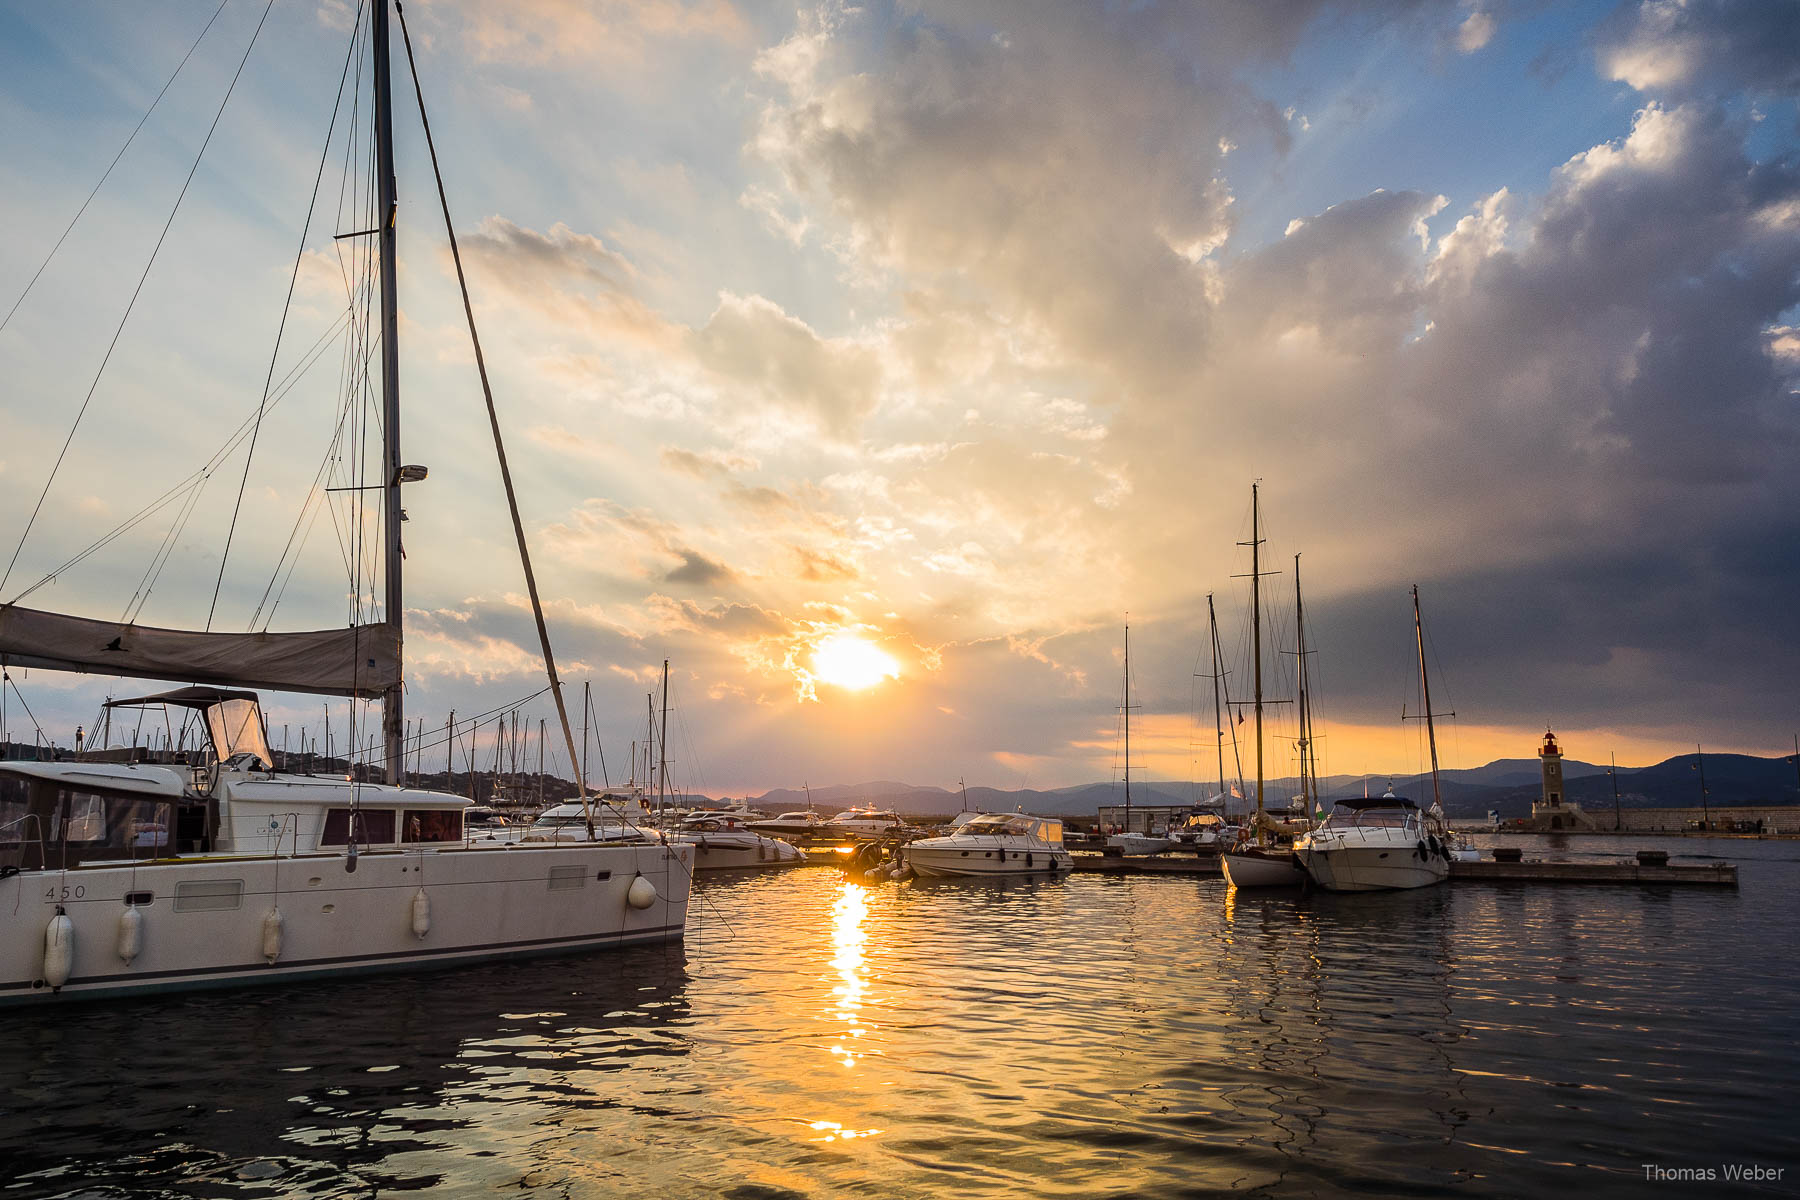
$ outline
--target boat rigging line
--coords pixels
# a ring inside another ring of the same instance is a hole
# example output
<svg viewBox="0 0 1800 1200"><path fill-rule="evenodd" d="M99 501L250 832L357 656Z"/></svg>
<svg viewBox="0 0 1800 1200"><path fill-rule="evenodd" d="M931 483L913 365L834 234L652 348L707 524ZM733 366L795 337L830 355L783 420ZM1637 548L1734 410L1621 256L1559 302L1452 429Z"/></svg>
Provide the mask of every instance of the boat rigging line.
<svg viewBox="0 0 1800 1200"><path fill-rule="evenodd" d="M230 0L221 0L220 4L144 113L77 211L38 267L0 323L0 332L6 327L71 232L98 193L170 88Z"/></svg>
<svg viewBox="0 0 1800 1200"><path fill-rule="evenodd" d="M409 33L401 0L395 0L395 11L398 18L444 219L504 486L552 694L577 779L589 840L595 838L592 811L585 781L581 774L573 734L556 668L536 582L523 529L494 400L475 323L465 275L430 128ZM397 621L399 613L390 616Z"/></svg>
<svg viewBox="0 0 1800 1200"><path fill-rule="evenodd" d="M252 50L261 33L274 2L269 0L234 73L161 232L114 332L93 379L4 572L0 574L0 592L8 581L69 449L78 428L90 404L184 199Z"/></svg>
<svg viewBox="0 0 1800 1200"><path fill-rule="evenodd" d="M269 406L269 397L297 282L299 271L305 256L306 245L343 99L344 89L359 40L352 35L341 72L339 85L296 253L260 400L252 429L243 469L221 558L205 629L210 631L231 549L245 491L263 420Z"/></svg>

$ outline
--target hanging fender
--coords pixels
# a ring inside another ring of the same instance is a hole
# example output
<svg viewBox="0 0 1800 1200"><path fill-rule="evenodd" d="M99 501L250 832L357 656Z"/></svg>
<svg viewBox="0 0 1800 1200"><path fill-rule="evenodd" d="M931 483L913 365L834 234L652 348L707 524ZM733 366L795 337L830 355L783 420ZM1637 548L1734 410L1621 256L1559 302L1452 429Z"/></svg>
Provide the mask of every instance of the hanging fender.
<svg viewBox="0 0 1800 1200"><path fill-rule="evenodd" d="M46 927L43 969L43 978L53 989L58 990L66 983L72 972L75 938L73 922L62 905L57 905L55 915Z"/></svg>
<svg viewBox="0 0 1800 1200"><path fill-rule="evenodd" d="M1415 849L1415 857L1422 861L1427 860L1429 848L1426 841L1422 839L1417 842Z"/></svg>
<svg viewBox="0 0 1800 1200"><path fill-rule="evenodd" d="M641 910L649 908L657 899L656 889L649 879L640 874L634 878L627 891L626 899L630 907Z"/></svg>
<svg viewBox="0 0 1800 1200"><path fill-rule="evenodd" d="M118 923L118 933L116 947L118 955L128 966L141 951L143 931L143 917L141 911L135 906L127 905L120 913Z"/></svg>
<svg viewBox="0 0 1800 1200"><path fill-rule="evenodd" d="M424 887L419 887L411 901L411 926L416 938L423 939L430 930L430 902Z"/></svg>
<svg viewBox="0 0 1800 1200"><path fill-rule="evenodd" d="M283 937L283 917L278 907L272 907L265 916L262 925L262 952L268 964L273 965L281 954Z"/></svg>

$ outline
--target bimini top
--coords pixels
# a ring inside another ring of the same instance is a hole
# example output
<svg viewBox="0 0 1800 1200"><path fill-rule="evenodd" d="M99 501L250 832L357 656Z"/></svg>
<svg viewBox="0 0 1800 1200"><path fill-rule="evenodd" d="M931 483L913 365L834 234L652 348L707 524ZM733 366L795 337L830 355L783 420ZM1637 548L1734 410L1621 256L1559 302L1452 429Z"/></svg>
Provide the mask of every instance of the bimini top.
<svg viewBox="0 0 1800 1200"><path fill-rule="evenodd" d="M105 707L122 707L145 706L156 704L169 704L195 709L203 709L232 700L259 701L256 692L231 690L209 687L191 686L144 697L106 701Z"/></svg>
<svg viewBox="0 0 1800 1200"><path fill-rule="evenodd" d="M1393 808L1418 809L1417 804L1411 800L1389 794L1381 797L1368 797L1339 799L1334 802L1336 806L1359 810L1378 808Z"/></svg>
<svg viewBox="0 0 1800 1200"><path fill-rule="evenodd" d="M214 754L218 761L225 762L239 755L250 754L263 769L273 769L274 760L268 744L257 695L253 692L202 686L191 686L145 697L108 701L106 708L168 704L202 712L212 740Z"/></svg>

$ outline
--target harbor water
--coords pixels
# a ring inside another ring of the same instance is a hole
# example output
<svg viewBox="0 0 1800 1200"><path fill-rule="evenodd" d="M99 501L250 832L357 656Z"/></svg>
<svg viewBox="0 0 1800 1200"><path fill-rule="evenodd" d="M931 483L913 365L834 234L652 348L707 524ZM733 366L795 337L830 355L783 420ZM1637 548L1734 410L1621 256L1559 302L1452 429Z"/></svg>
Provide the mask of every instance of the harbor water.
<svg viewBox="0 0 1800 1200"><path fill-rule="evenodd" d="M780 1197L1342 1195L1768 1195L1800 1191L1800 1141L1789 1100L1800 1061L1792 1020L1800 994L1800 842L1515 837L1531 856L1621 855L1651 845L1740 863L1740 888L1457 885L1379 895L1228 894L1218 879L1084 876L1036 881L855 885L828 868L701 880L685 945L443 973L6 1013L0 1065L0 1197L313 1196ZM1754 1184L1733 1181L1732 1165L1783 1174Z"/></svg>

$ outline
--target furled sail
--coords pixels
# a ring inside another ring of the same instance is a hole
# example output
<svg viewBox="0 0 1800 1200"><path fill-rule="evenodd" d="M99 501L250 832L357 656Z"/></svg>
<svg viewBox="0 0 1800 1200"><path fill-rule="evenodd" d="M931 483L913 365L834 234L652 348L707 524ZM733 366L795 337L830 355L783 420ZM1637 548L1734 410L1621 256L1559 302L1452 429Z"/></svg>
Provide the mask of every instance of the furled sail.
<svg viewBox="0 0 1800 1200"><path fill-rule="evenodd" d="M398 629L386 622L311 632L257 633L203 633L96 620L0 604L0 657L7 665L287 691L375 698L400 681Z"/></svg>

